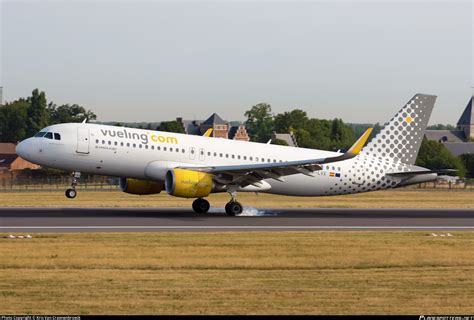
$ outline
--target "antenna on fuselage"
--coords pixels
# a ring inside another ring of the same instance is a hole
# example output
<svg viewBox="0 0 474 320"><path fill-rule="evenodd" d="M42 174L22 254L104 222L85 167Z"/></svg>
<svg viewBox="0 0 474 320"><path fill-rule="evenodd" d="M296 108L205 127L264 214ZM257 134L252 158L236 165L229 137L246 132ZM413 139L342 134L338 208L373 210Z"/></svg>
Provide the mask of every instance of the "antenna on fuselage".
<svg viewBox="0 0 474 320"><path fill-rule="evenodd" d="M87 119L86 117L82 122L82 123L86 123Z"/></svg>

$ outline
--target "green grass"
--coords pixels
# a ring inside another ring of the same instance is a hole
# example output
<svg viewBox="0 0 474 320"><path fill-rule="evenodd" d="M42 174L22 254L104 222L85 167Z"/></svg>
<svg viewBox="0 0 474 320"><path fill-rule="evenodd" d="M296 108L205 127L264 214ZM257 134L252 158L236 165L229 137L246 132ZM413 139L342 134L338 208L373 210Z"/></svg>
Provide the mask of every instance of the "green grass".
<svg viewBox="0 0 474 320"><path fill-rule="evenodd" d="M474 191L459 191L439 190L435 191L417 190L390 190L339 196L313 197L295 197L265 194L245 193L238 193L238 200L245 206L253 206L263 208L286 207L296 208L300 207L305 208L321 207L326 208L343 208L347 207L358 208L474 208ZM163 192L157 195L142 196L132 195L117 191L79 191L76 199L66 199L63 189L56 192L16 192L0 193L0 207L36 206L45 207L184 207L191 208L192 199L183 199L170 196ZM223 207L230 197L225 193L211 195L207 198L213 206Z"/></svg>
<svg viewBox="0 0 474 320"><path fill-rule="evenodd" d="M452 232L453 237L431 237L429 232L355 232L236 232L214 233L101 233L35 234L33 239L0 239L0 312L8 314L292 314L472 314L474 310L474 253L474 232Z"/></svg>

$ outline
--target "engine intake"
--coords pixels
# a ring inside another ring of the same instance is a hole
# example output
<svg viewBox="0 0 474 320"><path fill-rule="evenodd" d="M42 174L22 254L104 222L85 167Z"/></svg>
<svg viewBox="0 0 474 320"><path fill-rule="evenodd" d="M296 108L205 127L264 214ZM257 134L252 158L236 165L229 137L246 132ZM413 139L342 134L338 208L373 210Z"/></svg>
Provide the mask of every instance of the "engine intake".
<svg viewBox="0 0 474 320"><path fill-rule="evenodd" d="M195 198L206 197L211 193L213 185L212 180L212 175L210 174L196 171L180 169L172 169L167 172L165 182L165 190L171 195L186 198Z"/></svg>
<svg viewBox="0 0 474 320"><path fill-rule="evenodd" d="M130 178L125 178L121 177L120 180L120 188L123 192L131 194L140 195L144 195L159 194L163 188L163 184L158 182L153 181L141 180Z"/></svg>

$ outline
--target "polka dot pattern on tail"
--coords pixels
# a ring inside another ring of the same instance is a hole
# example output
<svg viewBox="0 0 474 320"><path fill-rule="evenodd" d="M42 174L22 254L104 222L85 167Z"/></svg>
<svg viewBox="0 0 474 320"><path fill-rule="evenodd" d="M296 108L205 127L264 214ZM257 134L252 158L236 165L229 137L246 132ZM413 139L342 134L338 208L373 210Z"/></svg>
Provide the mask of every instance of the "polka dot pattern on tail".
<svg viewBox="0 0 474 320"><path fill-rule="evenodd" d="M405 105L361 151L361 155L378 158L391 158L392 161L405 164L414 165L435 101L437 96L417 94Z"/></svg>

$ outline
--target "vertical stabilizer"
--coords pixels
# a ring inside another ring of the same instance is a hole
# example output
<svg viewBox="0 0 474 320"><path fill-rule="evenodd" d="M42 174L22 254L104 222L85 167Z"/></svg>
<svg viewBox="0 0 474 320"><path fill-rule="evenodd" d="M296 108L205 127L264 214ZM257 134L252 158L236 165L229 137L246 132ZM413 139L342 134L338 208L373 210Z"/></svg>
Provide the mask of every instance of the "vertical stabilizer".
<svg viewBox="0 0 474 320"><path fill-rule="evenodd" d="M436 96L432 95L416 94L383 128L361 151L361 155L390 158L397 162L414 165L430 116L436 100Z"/></svg>

